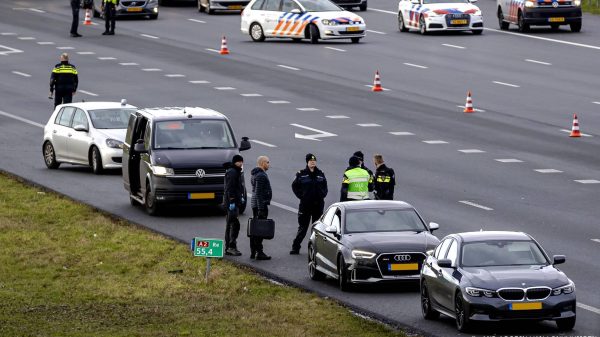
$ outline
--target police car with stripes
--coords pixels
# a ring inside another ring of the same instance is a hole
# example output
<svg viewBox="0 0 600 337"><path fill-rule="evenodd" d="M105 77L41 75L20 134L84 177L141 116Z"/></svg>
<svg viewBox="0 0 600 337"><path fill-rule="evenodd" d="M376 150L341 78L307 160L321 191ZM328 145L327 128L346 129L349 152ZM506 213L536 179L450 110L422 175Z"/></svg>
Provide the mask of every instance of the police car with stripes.
<svg viewBox="0 0 600 337"><path fill-rule="evenodd" d="M365 36L366 26L363 18L351 12L346 11L328 0L252 0L242 13L241 26L242 33L249 34L253 41L261 42L268 38L292 38L295 42L304 39L309 39L312 43L316 43L320 40L341 39L350 39L353 43L357 43Z"/></svg>
<svg viewBox="0 0 600 337"><path fill-rule="evenodd" d="M423 34L433 31L453 30L454 31L472 31L472 33L477 35L483 33L483 20L481 10L476 6L472 4L478 0L402 0L399 2L398 15L398 27L401 32L407 32L411 28L419 30Z"/></svg>

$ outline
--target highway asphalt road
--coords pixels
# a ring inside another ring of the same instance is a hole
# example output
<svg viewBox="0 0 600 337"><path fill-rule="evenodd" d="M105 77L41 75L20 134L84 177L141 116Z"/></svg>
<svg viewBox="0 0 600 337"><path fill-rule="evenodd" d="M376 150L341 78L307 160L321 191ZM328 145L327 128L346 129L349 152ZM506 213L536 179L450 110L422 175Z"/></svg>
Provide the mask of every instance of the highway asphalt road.
<svg viewBox="0 0 600 337"><path fill-rule="evenodd" d="M160 217L148 217L141 208L130 206L118 172L96 177L89 169L64 165L57 171L46 170L41 153L42 129L51 113L51 103L47 98L49 73L62 51L69 52L80 73L80 89L75 100L119 100L123 97L136 106L201 106L215 109L229 116L238 137L248 136L254 141L252 150L243 153L247 173L258 155L270 155L274 202L270 212L277 223L276 239L265 243L265 251L274 257L271 261L250 261L247 238L240 236L241 257L231 259L249 265L272 276L341 301L381 319L431 335L446 336L458 335L452 320L424 321L420 315L418 293L414 286L400 285L380 290L370 288L348 294L338 291L334 282L312 282L306 273L306 251L299 256L287 255L296 229L295 200L290 187L295 172L303 167L305 153L314 152L329 181L328 204L338 200L341 177L351 153L361 149L368 157L379 151L398 174L396 199L408 201L428 220L440 223L439 237L455 232L475 230L522 230L535 236L550 254L566 254L568 263L561 267L576 283L579 302L577 325L570 335L600 335L599 253L600 249L600 161L598 149L600 144L600 17L584 16L583 31L576 35L563 28L559 33L540 28L528 35L497 31L492 0L478 2L484 12L486 29L480 37L468 33L424 35L397 32L395 0L370 1L368 11L359 13L367 22L369 33L358 45L340 41L314 45L281 40L254 43L239 31L239 14L206 15L186 6L162 7L158 20L118 20L116 37L101 36L103 25L79 26L84 38L69 39L70 11L67 0L7 0L0 2L0 169L14 174L186 242L194 236L222 237L225 217L206 209L176 209ZM554 323L483 325L474 333L557 335ZM573 113L578 113L582 132L590 136L577 139L568 138ZM369 90L376 69L380 70L385 93L374 93ZM462 113L467 90L472 90L476 114ZM223 57L217 53L222 35L226 35L231 54ZM330 134L315 140L298 135Z"/></svg>

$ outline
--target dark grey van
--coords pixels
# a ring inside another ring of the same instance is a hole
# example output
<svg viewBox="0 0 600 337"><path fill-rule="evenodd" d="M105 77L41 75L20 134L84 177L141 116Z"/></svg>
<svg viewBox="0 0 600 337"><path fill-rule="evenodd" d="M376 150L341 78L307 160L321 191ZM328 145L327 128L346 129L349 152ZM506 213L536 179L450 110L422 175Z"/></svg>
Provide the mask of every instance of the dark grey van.
<svg viewBox="0 0 600 337"><path fill-rule="evenodd" d="M169 107L164 108L140 109L130 115L123 151L122 171L125 189L129 192L132 205L142 204L150 215L155 215L164 204L176 204L194 203L220 205L223 199L225 172L234 155L251 147L247 137L243 137L238 145L227 117L213 110L202 108ZM246 205L242 205L241 210L244 211Z"/></svg>

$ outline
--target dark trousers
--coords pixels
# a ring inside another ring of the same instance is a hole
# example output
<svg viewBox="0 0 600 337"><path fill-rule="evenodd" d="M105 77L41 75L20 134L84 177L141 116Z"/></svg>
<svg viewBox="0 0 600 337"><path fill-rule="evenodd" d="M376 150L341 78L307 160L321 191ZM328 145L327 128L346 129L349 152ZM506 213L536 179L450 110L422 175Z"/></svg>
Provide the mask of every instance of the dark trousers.
<svg viewBox="0 0 600 337"><path fill-rule="evenodd" d="M239 215L239 209L237 205L233 212L227 209L226 220L225 243L225 249L232 248L237 249L237 240L239 233L240 229L240 225L238 217Z"/></svg>
<svg viewBox="0 0 600 337"><path fill-rule="evenodd" d="M254 236L250 237L250 243L251 253L258 253L263 252L263 238L253 237ZM252 208L254 218L263 219L267 219L268 215L268 208L263 209L259 210L258 208Z"/></svg>
<svg viewBox="0 0 600 337"><path fill-rule="evenodd" d="M60 104L72 103L72 94L74 94L70 91L65 91L67 92L61 91L57 91L55 92L54 101L54 107L55 107Z"/></svg>
<svg viewBox="0 0 600 337"><path fill-rule="evenodd" d="M80 10L79 3L75 4L76 3L71 3L72 13L72 23L70 33L73 34L77 34L79 21L79 14Z"/></svg>
<svg viewBox="0 0 600 337"><path fill-rule="evenodd" d="M298 228L297 233L292 245L292 250L300 251L301 247L301 244L306 235L311 223L315 221L320 218L323 213L323 205L318 205L308 206L300 205L298 213Z"/></svg>
<svg viewBox="0 0 600 337"><path fill-rule="evenodd" d="M114 32L115 30L116 8L114 4L112 3L106 3L104 8L105 22L105 31L108 32Z"/></svg>

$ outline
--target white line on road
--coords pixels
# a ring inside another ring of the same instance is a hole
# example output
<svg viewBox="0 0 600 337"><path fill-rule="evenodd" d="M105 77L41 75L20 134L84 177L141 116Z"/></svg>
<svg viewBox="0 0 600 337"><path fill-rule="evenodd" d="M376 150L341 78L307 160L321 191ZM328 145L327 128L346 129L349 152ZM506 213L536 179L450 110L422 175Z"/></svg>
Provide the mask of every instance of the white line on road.
<svg viewBox="0 0 600 337"><path fill-rule="evenodd" d="M124 63L119 63L120 65L125 66L134 66L138 65L138 63L132 62L122 62Z"/></svg>
<svg viewBox="0 0 600 337"><path fill-rule="evenodd" d="M140 34L140 36L149 38L154 39L159 39L159 37L151 35L145 34Z"/></svg>
<svg viewBox="0 0 600 337"><path fill-rule="evenodd" d="M205 50L217 53L220 53L220 51L215 49L210 48L206 48Z"/></svg>
<svg viewBox="0 0 600 337"><path fill-rule="evenodd" d="M326 116L327 118L334 119L346 119L350 118L350 117L343 115L330 115Z"/></svg>
<svg viewBox="0 0 600 337"><path fill-rule="evenodd" d="M493 159L496 161L503 163L521 163L524 161L517 159L509 158L507 159Z"/></svg>
<svg viewBox="0 0 600 337"><path fill-rule="evenodd" d="M372 123L360 123L355 125L358 125L356 126L365 127L381 127L381 125L380 124Z"/></svg>
<svg viewBox="0 0 600 337"><path fill-rule="evenodd" d="M2 32L4 33L0 33L0 35L5 36L13 36L18 34L11 32Z"/></svg>
<svg viewBox="0 0 600 337"><path fill-rule="evenodd" d="M545 173L543 174L550 173L562 173L564 172L559 170L553 169L534 169L534 171L541 173Z"/></svg>
<svg viewBox="0 0 600 337"><path fill-rule="evenodd" d="M399 132L388 132L392 135L401 136L410 135L414 135L414 133L401 131L397 131Z"/></svg>
<svg viewBox="0 0 600 337"><path fill-rule="evenodd" d="M399 13L391 11L385 10L372 8L368 8L369 11L375 11L385 13L391 14L395 14L395 15Z"/></svg>
<svg viewBox="0 0 600 337"><path fill-rule="evenodd" d="M298 213L298 209L276 202L271 201L271 205L285 210L289 211L293 213ZM252 193L247 193L248 198L250 198L252 197Z"/></svg>
<svg viewBox="0 0 600 337"><path fill-rule="evenodd" d="M448 44L442 44L443 46L459 49L465 49L466 47L456 45Z"/></svg>
<svg viewBox="0 0 600 337"><path fill-rule="evenodd" d="M142 71L151 72L158 72L162 71L161 69L157 68L143 68Z"/></svg>
<svg viewBox="0 0 600 337"><path fill-rule="evenodd" d="M493 83L500 85L511 87L518 88L521 86L517 85L503 82L495 81L493 81Z"/></svg>
<svg viewBox="0 0 600 337"><path fill-rule="evenodd" d="M0 115L7 117L35 126L42 128L44 128L44 125L27 119L11 114L6 112L0 111Z"/></svg>
<svg viewBox="0 0 600 337"><path fill-rule="evenodd" d="M114 57L98 57L99 60L116 60L116 58Z"/></svg>
<svg viewBox="0 0 600 337"><path fill-rule="evenodd" d="M81 52L77 52L77 54L82 55L94 55L95 53L96 52L87 51L83 51Z"/></svg>
<svg viewBox="0 0 600 337"><path fill-rule="evenodd" d="M583 184L600 184L600 180L588 179L586 180L573 180L576 182Z"/></svg>
<svg viewBox="0 0 600 337"><path fill-rule="evenodd" d="M0 45L0 48L7 49L7 51L0 52L0 55L6 55L16 53L22 53L23 51L21 50L6 46L2 45Z"/></svg>
<svg viewBox="0 0 600 337"><path fill-rule="evenodd" d="M45 11L35 8L29 8L30 11L41 13L45 13Z"/></svg>
<svg viewBox="0 0 600 337"><path fill-rule="evenodd" d="M591 103L596 104L600 105L600 102L595 101Z"/></svg>
<svg viewBox="0 0 600 337"><path fill-rule="evenodd" d="M250 139L251 142L259 144L265 146L273 148L277 147L277 146L272 144L257 140L253 139Z"/></svg>
<svg viewBox="0 0 600 337"><path fill-rule="evenodd" d="M287 69L297 71L301 69L285 65L276 65L279 67Z"/></svg>
<svg viewBox="0 0 600 337"><path fill-rule="evenodd" d="M330 47L325 47L323 48L333 50L335 51L346 52L346 50L338 48Z"/></svg>
<svg viewBox="0 0 600 337"><path fill-rule="evenodd" d="M33 37L18 37L19 40L35 40L35 38Z"/></svg>
<svg viewBox="0 0 600 337"><path fill-rule="evenodd" d="M235 90L235 88L231 87L214 87L214 89L219 90Z"/></svg>
<svg viewBox="0 0 600 337"><path fill-rule="evenodd" d="M189 81L189 83L194 84L207 84L211 82L204 80L191 80L193 81Z"/></svg>
<svg viewBox="0 0 600 337"><path fill-rule="evenodd" d="M485 153L485 151L477 149L462 149L457 151L467 154L480 153Z"/></svg>
<svg viewBox="0 0 600 337"><path fill-rule="evenodd" d="M37 42L37 44L42 45L52 45L56 44L53 42L45 41L43 42Z"/></svg>
<svg viewBox="0 0 600 337"><path fill-rule="evenodd" d="M171 78L181 78L186 76L182 74L166 74L163 76Z"/></svg>
<svg viewBox="0 0 600 337"><path fill-rule="evenodd" d="M595 242L600 243L600 239L590 239Z"/></svg>
<svg viewBox="0 0 600 337"><path fill-rule="evenodd" d="M12 73L20 76L27 77L32 77L30 76L32 75L28 74L22 72L16 71L12 71Z"/></svg>
<svg viewBox="0 0 600 337"><path fill-rule="evenodd" d="M371 30L365 30L368 32L377 34L382 35L386 35L387 33L379 31Z"/></svg>
<svg viewBox="0 0 600 337"><path fill-rule="evenodd" d="M448 142L441 140L424 140L426 141L421 141L428 144L448 144Z"/></svg>
<svg viewBox="0 0 600 337"><path fill-rule="evenodd" d="M427 69L429 67L420 65L409 63L404 63L404 65L414 67L423 69Z"/></svg>
<svg viewBox="0 0 600 337"><path fill-rule="evenodd" d="M551 63L540 61L535 60L531 59L525 59L526 62L528 62L544 65L552 65Z"/></svg>
<svg viewBox="0 0 600 337"><path fill-rule="evenodd" d="M593 137L592 135L583 133L579 133L582 135L580 136L587 137ZM563 129L559 130L566 133L571 133L571 130Z"/></svg>
<svg viewBox="0 0 600 337"><path fill-rule="evenodd" d="M269 103L274 104L287 104L291 103L288 101L280 100L277 100L273 101L268 101Z"/></svg>
<svg viewBox="0 0 600 337"><path fill-rule="evenodd" d="M600 46L589 45L585 44L578 43L566 41L554 39L531 35L506 31L496 29L488 28L483 28L486 30L494 31L500 33L508 34L522 37L535 39L552 42L563 44L580 47L598 50L600 50Z"/></svg>
<svg viewBox="0 0 600 337"><path fill-rule="evenodd" d="M494 209L492 208L478 204L468 201L462 200L464 201L458 201L461 203L478 208L488 211L492 211Z"/></svg>
<svg viewBox="0 0 600 337"><path fill-rule="evenodd" d="M80 92L84 94L96 97L99 95L88 91L82 90L78 90L78 92Z"/></svg>
<svg viewBox="0 0 600 337"><path fill-rule="evenodd" d="M366 83L365 87L373 88L373 85L367 84ZM384 91L390 91L390 89L384 88L381 89Z"/></svg>
<svg viewBox="0 0 600 337"><path fill-rule="evenodd" d="M206 23L205 21L194 19L188 19L188 21L190 21L198 23Z"/></svg>
<svg viewBox="0 0 600 337"><path fill-rule="evenodd" d="M576 303L577 307L590 311L599 315L600 315L600 309L594 307L578 302Z"/></svg>
<svg viewBox="0 0 600 337"><path fill-rule="evenodd" d="M319 109L317 108L296 108L297 110L302 111L319 111Z"/></svg>
<svg viewBox="0 0 600 337"><path fill-rule="evenodd" d="M76 48L69 46L63 46L61 47L56 47L56 49L61 50L72 50Z"/></svg>
<svg viewBox="0 0 600 337"><path fill-rule="evenodd" d="M263 95L256 93L248 93L246 94L240 94L241 96L246 97L262 97Z"/></svg>
<svg viewBox="0 0 600 337"><path fill-rule="evenodd" d="M337 134L332 133L325 131L298 124L293 123L289 125L301 128L311 131L316 132L316 134L305 135L303 134L295 133L295 138L311 140L317 141L321 141L322 140L318 138L331 137L337 136Z"/></svg>

